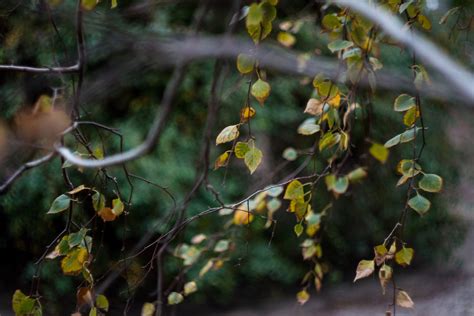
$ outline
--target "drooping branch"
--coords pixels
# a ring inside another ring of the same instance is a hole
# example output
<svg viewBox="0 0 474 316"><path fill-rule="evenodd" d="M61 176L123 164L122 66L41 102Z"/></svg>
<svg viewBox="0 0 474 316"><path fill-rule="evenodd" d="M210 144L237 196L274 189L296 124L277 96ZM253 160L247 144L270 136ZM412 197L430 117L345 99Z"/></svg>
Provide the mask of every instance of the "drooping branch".
<svg viewBox="0 0 474 316"><path fill-rule="evenodd" d="M421 34L415 31L411 32L405 28L402 22L391 13L379 6L370 5L367 1L361 0L334 0L334 2L342 6L350 7L381 27L385 32L395 39L409 47L426 63L430 65L452 83L457 89L461 93L472 103L474 103L474 90L473 85L474 79L474 75L468 71L462 66L452 59L439 48Z"/></svg>

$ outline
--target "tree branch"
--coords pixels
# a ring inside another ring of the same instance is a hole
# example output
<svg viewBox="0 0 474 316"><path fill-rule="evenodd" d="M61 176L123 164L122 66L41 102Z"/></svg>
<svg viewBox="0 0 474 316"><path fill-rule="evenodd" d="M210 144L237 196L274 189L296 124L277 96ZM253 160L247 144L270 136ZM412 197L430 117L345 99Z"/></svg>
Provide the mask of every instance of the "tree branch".
<svg viewBox="0 0 474 316"><path fill-rule="evenodd" d="M360 13L373 22L377 24L388 34L395 39L411 48L425 63L429 64L441 74L447 78L457 89L461 93L472 102L474 102L474 90L473 85L474 79L474 75L444 53L435 45L418 32L409 32L400 21L386 10L382 8L371 5L366 1L360 0L333 0L337 4L348 7Z"/></svg>
<svg viewBox="0 0 474 316"><path fill-rule="evenodd" d="M72 66L60 67L31 67L27 66L9 65L0 65L0 72L4 71L5 72L19 72L39 74L43 74L66 73L75 73L79 71L79 64L76 64Z"/></svg>

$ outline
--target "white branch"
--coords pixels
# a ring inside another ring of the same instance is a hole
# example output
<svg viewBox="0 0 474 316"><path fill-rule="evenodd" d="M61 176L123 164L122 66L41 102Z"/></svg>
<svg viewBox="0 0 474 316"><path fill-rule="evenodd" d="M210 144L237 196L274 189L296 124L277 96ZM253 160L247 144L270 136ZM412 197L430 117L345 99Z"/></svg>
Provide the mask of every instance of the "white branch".
<svg viewBox="0 0 474 316"><path fill-rule="evenodd" d="M371 5L366 0L334 0L338 5L349 7L363 15L370 20L382 27L385 32L395 39L411 48L423 62L430 65L440 73L456 87L458 91L468 98L470 102L474 102L474 75L465 69L422 35L415 31L410 31L394 16L385 9Z"/></svg>

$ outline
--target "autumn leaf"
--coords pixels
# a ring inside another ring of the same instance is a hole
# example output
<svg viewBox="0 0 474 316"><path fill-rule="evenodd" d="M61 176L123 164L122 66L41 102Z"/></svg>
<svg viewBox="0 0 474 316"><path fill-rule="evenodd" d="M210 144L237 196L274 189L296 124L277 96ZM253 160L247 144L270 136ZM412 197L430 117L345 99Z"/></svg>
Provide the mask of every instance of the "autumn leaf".
<svg viewBox="0 0 474 316"><path fill-rule="evenodd" d="M230 125L223 129L219 134L216 139L216 145L229 142L234 140L235 139L239 136L239 132L238 125Z"/></svg>
<svg viewBox="0 0 474 316"><path fill-rule="evenodd" d="M230 151L226 151L217 158L214 164L214 170L218 170L217 169L227 165L230 155L229 156Z"/></svg>
<svg viewBox="0 0 474 316"><path fill-rule="evenodd" d="M250 174L253 174L262 161L263 154L259 149L254 146L253 146L246 152L244 157L244 161L250 172Z"/></svg>
<svg viewBox="0 0 474 316"><path fill-rule="evenodd" d="M324 102L314 98L310 98L307 103L304 113L307 113L313 115L321 115L323 111L324 105L325 104Z"/></svg>
<svg viewBox="0 0 474 316"><path fill-rule="evenodd" d="M82 269L84 264L88 257L88 253L85 247L79 247L72 250L62 259L61 264L61 268L64 274L69 275L75 275L79 274Z"/></svg>
<svg viewBox="0 0 474 316"><path fill-rule="evenodd" d="M403 247L402 249L395 254L395 261L400 265L405 266L410 265L411 262L413 258L414 253L414 249L413 248L409 248Z"/></svg>
<svg viewBox="0 0 474 316"><path fill-rule="evenodd" d="M356 271L356 275L353 282L355 282L360 279L363 278L370 276L374 271L374 260L361 260L358 265Z"/></svg>
<svg viewBox="0 0 474 316"><path fill-rule="evenodd" d="M117 216L113 211L112 209L108 207L103 207L98 213L98 214L102 219L104 222L113 221L115 220Z"/></svg>
<svg viewBox="0 0 474 316"><path fill-rule="evenodd" d="M251 89L251 93L258 101L261 105L262 105L269 96L270 94L271 88L269 84L261 79L259 79L252 85Z"/></svg>
<svg viewBox="0 0 474 316"><path fill-rule="evenodd" d="M398 290L397 292L396 299L396 304L399 306L406 308L412 308L414 307L414 303L408 293L402 290Z"/></svg>
<svg viewBox="0 0 474 316"><path fill-rule="evenodd" d="M299 291L296 296L297 296L297 300L300 305L303 305L309 300L310 296L306 289L302 289L304 290Z"/></svg>

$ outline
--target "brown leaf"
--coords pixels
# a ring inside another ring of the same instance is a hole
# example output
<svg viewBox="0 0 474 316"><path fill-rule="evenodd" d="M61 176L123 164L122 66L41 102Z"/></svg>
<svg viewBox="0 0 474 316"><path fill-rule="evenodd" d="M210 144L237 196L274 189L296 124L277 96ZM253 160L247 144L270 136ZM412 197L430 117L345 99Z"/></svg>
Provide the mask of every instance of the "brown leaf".
<svg viewBox="0 0 474 316"><path fill-rule="evenodd" d="M87 304L92 307L93 305L93 301L92 294L90 289L86 287L83 287L79 288L76 294L77 301L77 305L80 307L85 304Z"/></svg>
<svg viewBox="0 0 474 316"><path fill-rule="evenodd" d="M112 209L108 207L103 207L98 213L98 215L102 218L104 222L110 221L114 221L115 220L117 216L116 215L112 210Z"/></svg>
<svg viewBox="0 0 474 316"><path fill-rule="evenodd" d="M371 275L374 271L374 260L361 260L358 265L356 271L356 275L353 282L355 282L359 279L364 278Z"/></svg>
<svg viewBox="0 0 474 316"><path fill-rule="evenodd" d="M322 101L312 98L308 100L304 113L307 113L313 115L321 115L323 111L324 103Z"/></svg>
<svg viewBox="0 0 474 316"><path fill-rule="evenodd" d="M396 304L399 306L406 308L412 308L414 307L414 303L408 294L408 293L402 290L399 290L397 293L396 300Z"/></svg>

